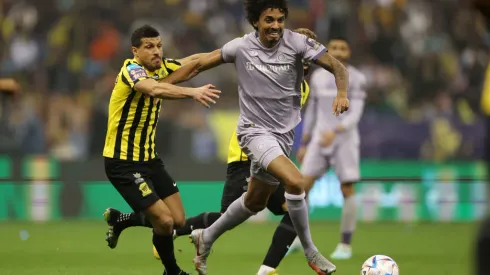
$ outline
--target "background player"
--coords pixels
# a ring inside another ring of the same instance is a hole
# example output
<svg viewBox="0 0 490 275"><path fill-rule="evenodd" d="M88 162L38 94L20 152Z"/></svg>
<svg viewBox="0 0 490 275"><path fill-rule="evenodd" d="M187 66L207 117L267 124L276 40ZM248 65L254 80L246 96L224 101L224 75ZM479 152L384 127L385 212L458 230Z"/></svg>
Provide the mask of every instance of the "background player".
<svg viewBox="0 0 490 275"><path fill-rule="evenodd" d="M207 228L217 220L227 209L230 204L242 196L247 189L250 175L250 167L251 163L247 156L239 146L236 131L234 131L229 143L227 175L223 191L220 212L204 212L196 216L187 219L184 226L178 229L174 230L175 237L188 235L195 229ZM273 239L267 254L257 275L273 274L288 250L288 246L290 246L296 236L296 234L287 210L284 194L285 190L283 184L280 184L276 190L271 196L267 205L267 208L276 215L285 215L281 221L274 234ZM135 213L127 214L115 214L120 212L112 209L114 216L136 217L137 218L122 220L116 223L118 234L110 239L115 248L119 234L126 228L136 226L146 226L151 227L151 223L145 222L144 216L139 216ZM305 104L310 90L307 82L304 79L301 88L301 107ZM301 28L293 31L305 35L309 38L316 40L317 38L316 34L309 29ZM310 63L304 62L304 75L307 75L310 67ZM155 257L159 259L159 255L155 248L153 249ZM170 76L169 81L174 77Z"/></svg>
<svg viewBox="0 0 490 275"><path fill-rule="evenodd" d="M184 211L178 188L173 180L166 171L163 163L155 151L155 132L162 103L162 99L176 99L193 98L207 107L209 103L214 103L213 98L218 98L219 91L209 85L198 88L185 88L158 82L172 71L171 66L174 61L163 59L162 42L159 34L153 27L146 25L135 30L131 37L132 51L135 58L125 60L116 80L109 104L109 118L104 151L106 175L116 189L135 212L143 212L153 226L153 243L161 256L161 261L165 267L164 275L183 275L188 274L181 270L175 259L172 232L174 227L182 226L185 221ZM119 217L111 216L111 212L107 211L104 215L110 226L118 219L124 219L132 217ZM109 227L109 237L113 232L113 227Z"/></svg>
<svg viewBox="0 0 490 275"><path fill-rule="evenodd" d="M327 46L331 55L343 62L349 73L349 96L351 107L343 116L338 117L327 111L335 99L336 93L336 86L334 77L326 71L319 69L312 72L310 81L312 89L312 98L306 109L304 134L301 147L298 152L298 159L302 164L301 170L306 181L305 189L309 191L316 180L323 176L326 171L332 166L341 184L341 189L344 199L344 203L341 220L341 241L330 257L334 259L349 259L352 255L351 238L355 228L357 215L357 208L354 193L354 183L360 179L360 138L358 130L358 124L362 116L366 94L364 88L366 81L365 76L355 68L347 63L351 56L351 51L348 41L344 38L338 37L330 40ZM301 244L297 238L291 247L291 251L301 248Z"/></svg>
<svg viewBox="0 0 490 275"><path fill-rule="evenodd" d="M234 63L238 73L238 82L240 109L240 114L237 130L237 135L240 146L251 160L251 178L247 192L239 199L232 203L221 217L208 228L195 230L190 234L197 251L194 262L200 275L207 273L206 261L213 243L225 232L244 222L251 216L264 209L270 196L276 188L279 182L283 182L285 186L286 203L294 227L305 249L305 255L310 266L319 274L330 274L336 270L335 266L322 256L312 241L308 221L308 212L303 185L303 176L289 158L294 136L294 129L300 121L300 88L303 75L302 60L312 61L333 73L337 81L338 93L331 110L338 115L348 109L349 103L347 97L348 75L344 65L327 53L325 47L312 39L283 28L289 11L285 0L247 0L245 4L248 21L257 31L231 41L221 48L200 59L195 70L189 77L225 63Z"/></svg>

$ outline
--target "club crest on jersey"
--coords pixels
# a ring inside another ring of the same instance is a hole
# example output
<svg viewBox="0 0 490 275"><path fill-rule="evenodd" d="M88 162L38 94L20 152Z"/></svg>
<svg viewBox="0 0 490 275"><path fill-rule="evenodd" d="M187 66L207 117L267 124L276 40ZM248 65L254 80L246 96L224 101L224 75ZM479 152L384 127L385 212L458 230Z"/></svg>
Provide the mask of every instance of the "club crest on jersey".
<svg viewBox="0 0 490 275"><path fill-rule="evenodd" d="M282 54L279 54L278 58L277 59L278 61L283 62L287 60L287 59L286 55Z"/></svg>

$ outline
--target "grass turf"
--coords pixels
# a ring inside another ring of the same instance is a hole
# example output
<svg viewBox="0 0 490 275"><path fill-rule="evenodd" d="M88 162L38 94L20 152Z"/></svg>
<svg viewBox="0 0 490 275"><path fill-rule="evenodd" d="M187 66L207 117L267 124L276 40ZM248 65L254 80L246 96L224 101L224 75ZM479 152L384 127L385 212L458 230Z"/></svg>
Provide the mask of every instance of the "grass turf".
<svg viewBox="0 0 490 275"><path fill-rule="evenodd" d="M124 232L116 249L112 250L106 246L105 237L106 224L102 221L96 222L67 221L63 222L41 224L37 223L0 222L0 275L49 274L85 275L110 274L162 274L163 266L152 256L151 230L144 228L134 228ZM416 224L408 225L397 223L375 223L371 224L359 224L353 240L354 256L350 261L334 261L338 268L336 275L359 275L362 262L373 254L383 254L391 256L398 262L401 274L434 275L450 275L471 274L472 250L473 238L477 228L477 224ZM208 273L212 275L245 275L256 274L269 245L276 223L271 222L263 224L244 224L225 234L215 245L208 262ZM312 226L313 237L319 249L328 256L336 246L339 238L338 223L315 223ZM315 274L307 265L301 252L286 257L279 268L279 275L292 275ZM185 236L176 240L177 257L180 265L188 272L192 271L193 248ZM21 240L28 235L27 240Z"/></svg>

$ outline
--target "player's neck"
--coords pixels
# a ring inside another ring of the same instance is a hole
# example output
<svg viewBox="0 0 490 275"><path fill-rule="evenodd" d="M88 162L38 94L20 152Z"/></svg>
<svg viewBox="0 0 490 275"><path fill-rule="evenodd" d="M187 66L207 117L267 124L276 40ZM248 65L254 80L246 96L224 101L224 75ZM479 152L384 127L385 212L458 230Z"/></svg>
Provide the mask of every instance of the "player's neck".
<svg viewBox="0 0 490 275"><path fill-rule="evenodd" d="M155 69L151 69L147 67L136 57L132 58L140 65L144 67L147 71L152 73L156 70Z"/></svg>
<svg viewBox="0 0 490 275"><path fill-rule="evenodd" d="M262 46L266 48L272 48L278 44L280 40L276 41L268 41L264 36L263 38L260 34L256 33L256 34L258 37L258 39Z"/></svg>

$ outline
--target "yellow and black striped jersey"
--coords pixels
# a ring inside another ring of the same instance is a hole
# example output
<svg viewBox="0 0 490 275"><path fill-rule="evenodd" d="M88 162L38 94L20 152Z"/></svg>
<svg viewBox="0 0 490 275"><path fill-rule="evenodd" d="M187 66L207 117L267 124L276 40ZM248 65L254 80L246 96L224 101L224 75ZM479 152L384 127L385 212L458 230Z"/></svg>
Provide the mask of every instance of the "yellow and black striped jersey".
<svg viewBox="0 0 490 275"><path fill-rule="evenodd" d="M147 161L156 157L155 146L155 136L157 124L162 103L161 99L148 96L134 90L134 86L140 81L150 78L157 80L166 77L181 66L179 62L164 57L161 68L153 72L147 70L134 59L126 59L116 79L113 91L110 98L107 130L103 156L116 159L138 161Z"/></svg>
<svg viewBox="0 0 490 275"><path fill-rule="evenodd" d="M238 143L236 130L235 130L230 140L228 152L227 163L237 162L242 161L247 161L248 159L247 155L244 153ZM302 83L301 88L301 106L304 106L308 98L310 91L309 85L308 84L306 80L305 79Z"/></svg>

